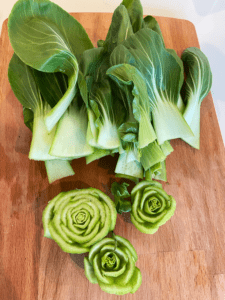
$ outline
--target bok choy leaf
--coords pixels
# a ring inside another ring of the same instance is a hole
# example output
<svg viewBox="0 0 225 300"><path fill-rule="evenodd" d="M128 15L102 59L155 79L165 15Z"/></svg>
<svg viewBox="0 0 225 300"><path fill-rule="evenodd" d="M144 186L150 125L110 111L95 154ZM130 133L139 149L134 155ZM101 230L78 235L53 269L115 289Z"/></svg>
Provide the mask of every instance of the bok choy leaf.
<svg viewBox="0 0 225 300"><path fill-rule="evenodd" d="M164 41L160 27L156 19L152 16L149 15L144 18L144 28L148 28L151 29L157 33L158 33L162 40L165 47Z"/></svg>
<svg viewBox="0 0 225 300"><path fill-rule="evenodd" d="M141 150L141 156L140 160L142 165L145 170L145 171L157 163L164 161L166 158L166 157L157 142L158 141L154 141L154 142L150 144L146 147L142 149Z"/></svg>
<svg viewBox="0 0 225 300"><path fill-rule="evenodd" d="M122 184L116 183L118 182L113 182L111 186L111 191L114 197L114 201L116 206L116 209L119 214L122 214L123 212L127 212L131 211L131 203L129 200L125 200L125 198L130 198L130 194L127 189L127 188L129 185L130 184L123 182Z"/></svg>
<svg viewBox="0 0 225 300"><path fill-rule="evenodd" d="M84 50L94 47L81 24L60 7L50 1L46 0L33 1L25 0L18 0L14 6L9 17L8 28L10 41L15 52L24 63L40 71L47 72L62 72L68 76L68 88L66 92L58 102L46 115L45 121L48 131L51 131L60 118L66 110L76 94L76 85L78 74L78 65L77 58Z"/></svg>
<svg viewBox="0 0 225 300"><path fill-rule="evenodd" d="M103 46L107 53L111 53L117 45L121 44L124 40L126 40L129 36L133 34L133 30L127 10L124 5L119 5L114 12L112 17L112 21L106 37L106 39L103 45Z"/></svg>
<svg viewBox="0 0 225 300"><path fill-rule="evenodd" d="M120 141L117 129L118 123L124 115L123 110L119 114L115 115L115 109L119 109L121 106L117 99L115 99L113 90L106 75L106 71L109 66L109 54L104 51L104 48L96 48L84 52L81 58L81 65L80 78L78 82L81 95L87 107L88 119L89 123L87 133L87 140L92 147L101 149L112 150L120 147Z"/></svg>
<svg viewBox="0 0 225 300"><path fill-rule="evenodd" d="M133 85L132 93L134 97L133 102L133 113L135 118L139 124L139 131L138 138L139 148L143 148L154 141L156 137L153 127L152 127L150 114L151 112L151 108L149 104L147 87L146 84L145 79L139 71L139 70L131 65L123 63L123 64L115 65L107 70L107 75L116 82L117 82L119 86L124 85L124 86L129 85ZM122 45L117 48L122 49L123 47ZM114 60L114 57L112 57L112 64Z"/></svg>
<svg viewBox="0 0 225 300"><path fill-rule="evenodd" d="M148 28L151 29L157 33L158 33L161 38L164 45L165 47L164 39L159 25L156 19L152 16L149 15L144 18L144 28ZM174 57L179 64L181 68L180 84L179 86L181 89L184 79L183 73L184 73L183 63L180 57L179 57L174 49L167 49L169 48L165 49ZM177 105L180 111L183 112L185 107L182 98L180 94L179 96L177 104Z"/></svg>
<svg viewBox="0 0 225 300"><path fill-rule="evenodd" d="M181 58L183 62L186 75L186 81L184 85L185 99L186 106L183 115L185 119L194 133L194 137L189 137L183 138L183 140L198 150L200 147L200 108L202 100L206 97L210 90L212 85L212 74L208 60L204 53L199 49L195 47L190 47L185 50L182 54Z"/></svg>
<svg viewBox="0 0 225 300"><path fill-rule="evenodd" d="M23 107L23 112L24 122L27 127L32 131L33 129L33 123L34 115L33 111L29 108Z"/></svg>
<svg viewBox="0 0 225 300"><path fill-rule="evenodd" d="M98 148L105 149L109 149L107 150L114 149L120 147L120 142L115 119L115 108L112 95L111 88L109 83L106 79L103 83L95 83L92 88L90 96L89 104L91 108L91 112L89 109L89 117L92 112L93 119L94 125L93 123L94 130L92 131L93 137L90 141L90 144Z"/></svg>
<svg viewBox="0 0 225 300"><path fill-rule="evenodd" d="M124 152L120 154L117 163L115 170L115 173L121 177L136 181L137 178L143 179L144 170L141 164L138 160L137 151L137 149L134 144L131 143L127 145L127 147Z"/></svg>
<svg viewBox="0 0 225 300"><path fill-rule="evenodd" d="M141 3L140 0L123 0L121 4L125 6L127 10L133 30L134 33L141 29L144 25L143 18L143 8Z"/></svg>

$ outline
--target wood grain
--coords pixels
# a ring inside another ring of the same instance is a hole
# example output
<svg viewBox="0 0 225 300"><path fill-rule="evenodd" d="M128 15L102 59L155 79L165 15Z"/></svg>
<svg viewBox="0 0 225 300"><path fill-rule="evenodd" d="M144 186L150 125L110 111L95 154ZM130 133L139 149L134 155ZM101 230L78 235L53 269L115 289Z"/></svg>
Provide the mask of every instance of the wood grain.
<svg viewBox="0 0 225 300"><path fill-rule="evenodd" d="M119 215L115 232L130 240L136 249L139 256L137 264L143 274L143 282L140 288L134 295L117 296L105 294L97 285L90 284L85 277L81 257L73 257L74 261L52 241L43 237L42 212L48 201L60 192L91 186L100 189L111 196L110 185L115 179L113 172L117 157L107 157L86 166L84 158L74 161L72 165L76 173L73 177L66 178L49 185L43 162L28 161L28 156L31 134L23 123L22 108L12 92L7 77L7 67L13 53L7 34L7 20L3 25L0 47L0 122L1 126L0 135L0 246L0 288L2 300L47 300L114 299L189 300L222 300L225 296L225 161L224 147L211 95L210 93L204 100L201 108L201 150L195 150L180 140L171 141L175 151L167 158L168 183L162 183L165 190L177 200L177 208L173 217L153 235L145 235L136 230L129 219L129 215ZM199 46L195 28L191 22L169 18L157 17L164 37L166 46L175 49L179 56L186 47ZM111 14L91 13L77 13L72 15L83 24L95 46L98 39L105 39L111 20Z"/></svg>

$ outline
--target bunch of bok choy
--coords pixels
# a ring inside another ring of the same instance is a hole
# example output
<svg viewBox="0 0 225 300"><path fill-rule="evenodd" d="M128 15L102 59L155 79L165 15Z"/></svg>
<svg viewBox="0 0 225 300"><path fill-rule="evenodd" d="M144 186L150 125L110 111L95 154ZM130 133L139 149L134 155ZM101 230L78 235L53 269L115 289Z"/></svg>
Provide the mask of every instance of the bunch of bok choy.
<svg viewBox="0 0 225 300"><path fill-rule="evenodd" d="M75 158L86 157L86 164L107 155L113 155L118 152L119 156L115 170L116 176L128 178L137 181L144 178L148 180L157 179L166 181L166 158L173 150L169 140L180 138L195 148L199 149L200 129L200 104L210 90L212 82L212 76L208 60L200 49L193 47L186 49L180 58L173 49L167 49L158 23L152 16L143 17L143 9L139 0L124 0L114 11L111 24L105 40L99 40L95 49L85 30L79 22L57 5L48 0L19 0L15 4L9 17L8 26L9 36L14 52L9 65L8 76L13 92L23 106L24 122L33 132L29 158L45 162L49 182L75 174L69 163Z"/></svg>

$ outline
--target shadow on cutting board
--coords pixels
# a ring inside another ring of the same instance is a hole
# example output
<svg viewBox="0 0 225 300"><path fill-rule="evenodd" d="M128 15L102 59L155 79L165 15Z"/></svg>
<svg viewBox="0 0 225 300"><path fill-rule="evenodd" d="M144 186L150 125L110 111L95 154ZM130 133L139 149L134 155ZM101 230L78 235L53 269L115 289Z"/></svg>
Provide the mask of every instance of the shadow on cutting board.
<svg viewBox="0 0 225 300"><path fill-rule="evenodd" d="M84 269L84 259L86 256L87 258L89 253L87 252L88 253L78 254L70 254L69 253L70 257L76 265L77 266L80 268Z"/></svg>

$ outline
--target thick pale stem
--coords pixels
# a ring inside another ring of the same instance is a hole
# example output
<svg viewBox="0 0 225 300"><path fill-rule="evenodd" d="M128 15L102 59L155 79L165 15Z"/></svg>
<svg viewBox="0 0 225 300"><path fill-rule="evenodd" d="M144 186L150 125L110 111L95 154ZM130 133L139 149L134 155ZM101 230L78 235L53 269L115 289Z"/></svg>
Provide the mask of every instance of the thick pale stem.
<svg viewBox="0 0 225 300"><path fill-rule="evenodd" d="M153 115L153 121L158 141L160 145L164 143L165 141L178 138L187 138L192 137L194 136L192 131L176 105L173 103L168 101L164 101L160 99L157 99L157 107L155 107L152 113Z"/></svg>
<svg viewBox="0 0 225 300"><path fill-rule="evenodd" d="M199 102L195 101L191 101L185 110L183 115L185 119L189 125L191 129L194 134L194 136L190 137L186 137L182 138L183 140L193 147L197 149L201 148L200 147L200 106Z"/></svg>
<svg viewBox="0 0 225 300"><path fill-rule="evenodd" d="M89 155L94 151L92 147L88 144L86 140L87 132L88 120L86 111L83 108L79 109L76 103L72 103L71 105L64 114L58 123L53 143L49 154L61 157L81 157Z"/></svg>
<svg viewBox="0 0 225 300"><path fill-rule="evenodd" d="M184 110L185 110L185 106L183 101L181 95L179 95L178 102L177 101L177 106L181 113L183 114Z"/></svg>
<svg viewBox="0 0 225 300"><path fill-rule="evenodd" d="M49 161L45 161L45 165L49 183L51 184L53 182L59 179L70 176L73 176L75 173L72 168L69 161L65 160L51 160Z"/></svg>
<svg viewBox="0 0 225 300"><path fill-rule="evenodd" d="M34 114L33 129L32 141L31 143L29 155L29 159L37 160L42 161L56 159L58 158L49 154L49 152L54 136L56 127L55 129L54 127L50 133L49 133L45 125L44 119L45 113L46 110L50 109L50 106L48 107L43 108L41 104L36 110Z"/></svg>
<svg viewBox="0 0 225 300"><path fill-rule="evenodd" d="M141 164L141 163L136 160L130 161L128 163L128 154L129 153L125 152L121 154L120 153L119 159L118 159L115 171L115 173L120 174L122 174L137 178L143 178L143 168Z"/></svg>
<svg viewBox="0 0 225 300"><path fill-rule="evenodd" d="M112 149L119 148L120 146L120 141L116 125L111 123L108 119L106 120L105 120L103 125L100 129L99 133L98 140L97 144L99 148L106 149Z"/></svg>

